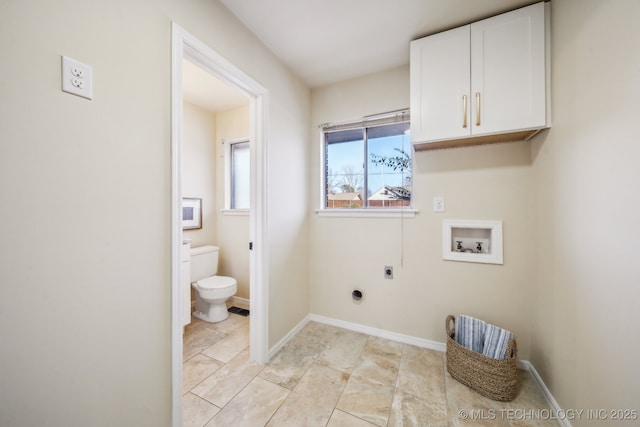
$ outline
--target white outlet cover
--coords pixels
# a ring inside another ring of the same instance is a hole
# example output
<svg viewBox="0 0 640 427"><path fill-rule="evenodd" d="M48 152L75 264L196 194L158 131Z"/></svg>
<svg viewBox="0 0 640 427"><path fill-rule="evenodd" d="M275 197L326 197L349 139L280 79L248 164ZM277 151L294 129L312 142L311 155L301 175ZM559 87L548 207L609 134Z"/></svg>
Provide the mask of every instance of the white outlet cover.
<svg viewBox="0 0 640 427"><path fill-rule="evenodd" d="M90 100L93 98L92 71L92 67L70 58L62 56L62 91L80 96Z"/></svg>
<svg viewBox="0 0 640 427"><path fill-rule="evenodd" d="M433 212L443 212L445 211L444 202L444 197L440 196L437 196L433 197Z"/></svg>

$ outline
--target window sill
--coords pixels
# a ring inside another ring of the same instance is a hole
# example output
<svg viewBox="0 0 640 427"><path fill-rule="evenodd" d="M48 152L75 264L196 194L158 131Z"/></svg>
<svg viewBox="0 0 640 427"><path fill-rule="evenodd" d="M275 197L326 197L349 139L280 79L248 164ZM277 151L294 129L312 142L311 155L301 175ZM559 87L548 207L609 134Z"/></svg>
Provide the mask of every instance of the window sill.
<svg viewBox="0 0 640 427"><path fill-rule="evenodd" d="M418 210L411 208L400 209L386 208L383 209L369 208L364 209L360 208L342 209L336 208L338 209L318 209L315 211L319 217L332 217L355 218L414 218L419 212Z"/></svg>
<svg viewBox="0 0 640 427"><path fill-rule="evenodd" d="M221 210L222 214L226 216L249 216L250 214L250 209L223 209L224 210Z"/></svg>

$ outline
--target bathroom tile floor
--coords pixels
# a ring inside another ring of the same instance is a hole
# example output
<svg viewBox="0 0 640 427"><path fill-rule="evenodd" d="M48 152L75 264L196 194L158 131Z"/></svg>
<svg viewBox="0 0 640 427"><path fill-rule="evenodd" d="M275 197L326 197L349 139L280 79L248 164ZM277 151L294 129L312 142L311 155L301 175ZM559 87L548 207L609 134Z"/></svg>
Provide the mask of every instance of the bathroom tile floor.
<svg viewBox="0 0 640 427"><path fill-rule="evenodd" d="M530 372L520 371L518 396L511 402L497 402L483 397L455 380L446 372L444 353L400 343L310 321L266 366L251 362L249 356L249 318L230 313L229 319L213 325L194 318L184 331L184 364L183 411L184 427L239 426L325 426L329 427L352 426L501 426L509 427L558 426L557 421L551 419L548 405Z"/></svg>

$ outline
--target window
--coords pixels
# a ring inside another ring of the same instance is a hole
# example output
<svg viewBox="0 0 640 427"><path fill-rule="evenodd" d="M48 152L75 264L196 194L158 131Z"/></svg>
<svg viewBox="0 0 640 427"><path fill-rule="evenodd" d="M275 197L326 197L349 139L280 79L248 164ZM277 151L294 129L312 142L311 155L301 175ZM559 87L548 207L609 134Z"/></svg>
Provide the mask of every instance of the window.
<svg viewBox="0 0 640 427"><path fill-rule="evenodd" d="M390 117L374 118L353 124L324 126L324 209L347 208L397 208L411 206L412 149L409 134L408 112L403 112Z"/></svg>
<svg viewBox="0 0 640 427"><path fill-rule="evenodd" d="M229 163L230 167L230 176L229 174L230 187L229 191L230 195L229 209L250 209L250 147L248 141L230 143L230 149L229 153L230 159Z"/></svg>

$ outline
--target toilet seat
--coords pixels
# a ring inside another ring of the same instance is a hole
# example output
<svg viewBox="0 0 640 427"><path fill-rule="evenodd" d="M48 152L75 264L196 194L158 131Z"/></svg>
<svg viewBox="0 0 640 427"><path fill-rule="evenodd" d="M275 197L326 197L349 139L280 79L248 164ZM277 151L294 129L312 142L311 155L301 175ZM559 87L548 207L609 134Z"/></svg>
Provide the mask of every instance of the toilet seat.
<svg viewBox="0 0 640 427"><path fill-rule="evenodd" d="M212 290L228 288L236 285L236 281L233 277L221 276L210 276L196 282L197 288L203 290Z"/></svg>

